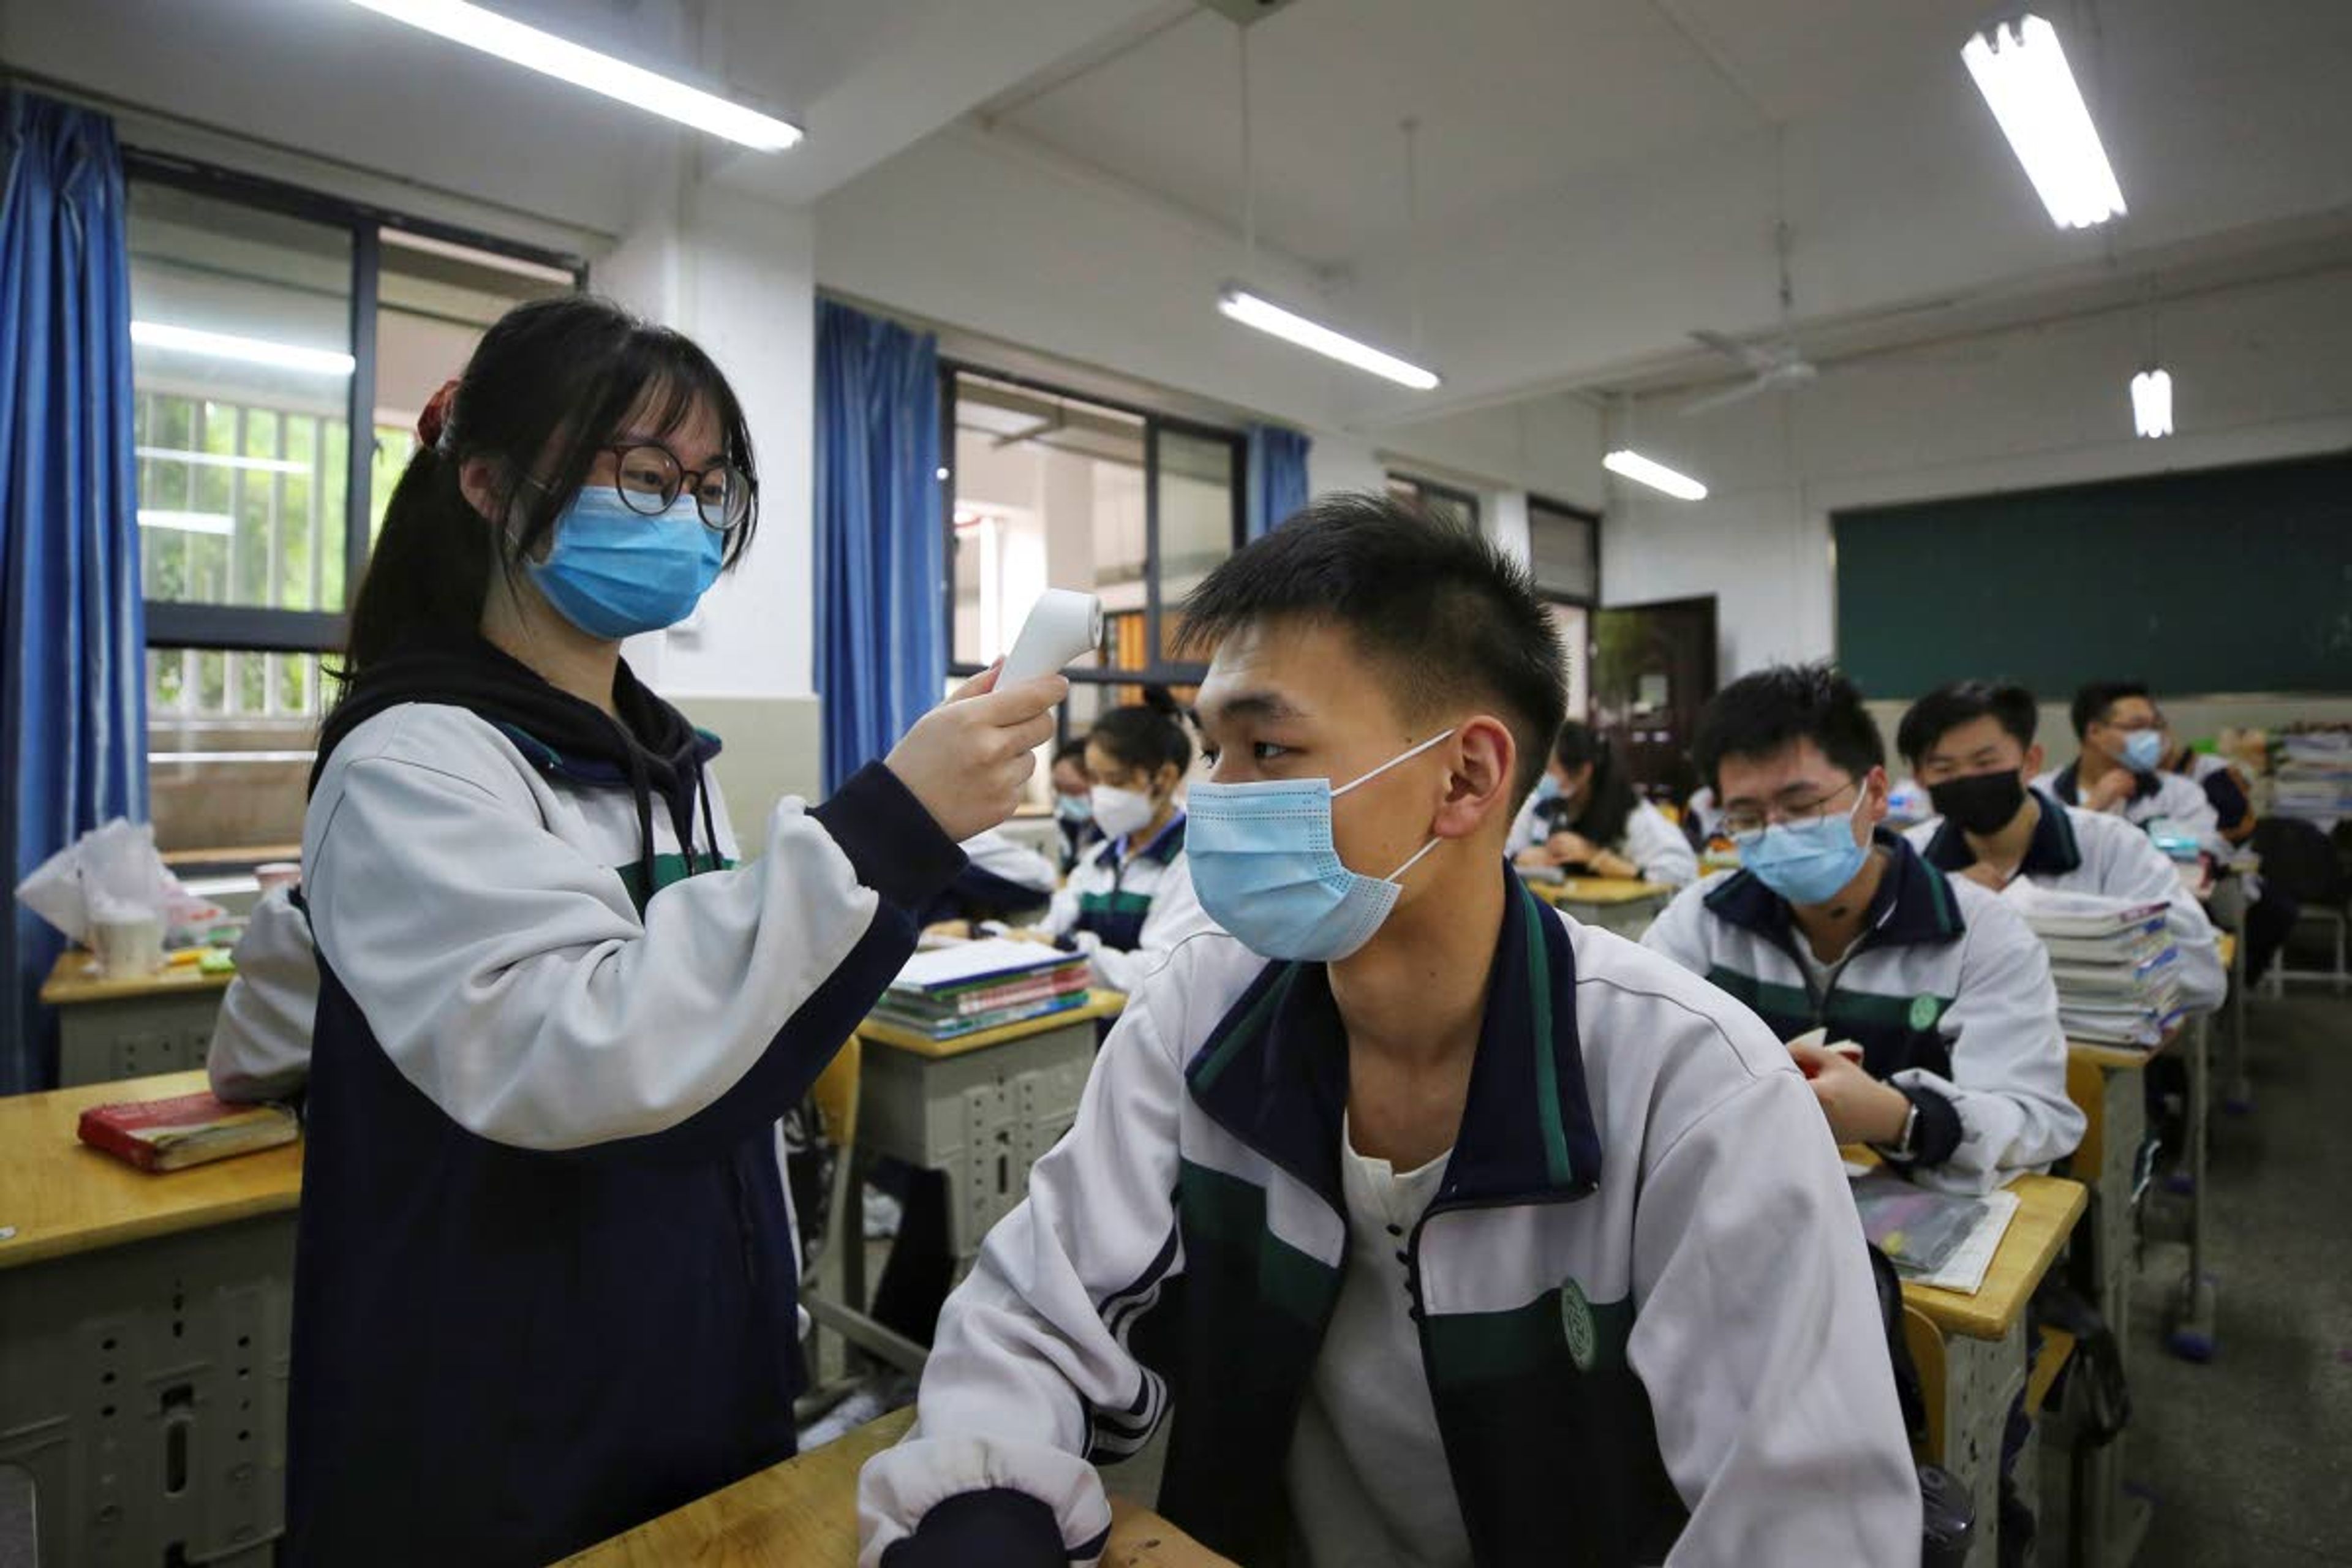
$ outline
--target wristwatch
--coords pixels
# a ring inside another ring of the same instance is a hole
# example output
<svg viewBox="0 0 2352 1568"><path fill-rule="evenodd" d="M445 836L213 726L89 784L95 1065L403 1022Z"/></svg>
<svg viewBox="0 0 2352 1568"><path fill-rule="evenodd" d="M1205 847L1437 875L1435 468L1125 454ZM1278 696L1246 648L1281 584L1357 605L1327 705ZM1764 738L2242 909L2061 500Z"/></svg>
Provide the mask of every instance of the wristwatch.
<svg viewBox="0 0 2352 1568"><path fill-rule="evenodd" d="M1919 1113L1917 1101L1906 1094L1907 1109L1902 1129L1896 1141L1890 1144L1876 1145L1877 1152L1886 1158L1897 1160L1907 1160L1912 1156Z"/></svg>

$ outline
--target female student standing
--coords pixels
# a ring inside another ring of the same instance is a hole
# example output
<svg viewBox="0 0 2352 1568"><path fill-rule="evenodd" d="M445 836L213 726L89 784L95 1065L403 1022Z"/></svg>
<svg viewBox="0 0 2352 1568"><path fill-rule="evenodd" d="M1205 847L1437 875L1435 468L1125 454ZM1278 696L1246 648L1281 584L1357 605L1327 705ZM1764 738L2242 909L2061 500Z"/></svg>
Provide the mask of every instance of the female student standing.
<svg viewBox="0 0 2352 1568"><path fill-rule="evenodd" d="M746 421L722 374L693 342L588 298L522 305L488 331L463 375L429 406L354 606L342 697L323 727L304 834L305 895L320 966L291 1349L289 1555L298 1563L542 1563L792 1454L797 1262L775 1119L798 1100L914 947L916 910L961 866L956 844L1008 816L1066 685L1058 676L995 693L982 676L814 809L787 799L763 826L764 852L743 866L709 763L719 746L633 678L620 639L677 623L751 541L756 496Z"/></svg>
<svg viewBox="0 0 2352 1568"><path fill-rule="evenodd" d="M1214 928L1195 898L1183 850L1184 817L1176 796L1192 757L1192 742L1166 690L1149 687L1146 704L1116 709L1097 721L1086 743L1093 824L1102 837L1084 851L1041 926L1031 932L1087 955L1097 984L1131 993L1186 936Z"/></svg>
<svg viewBox="0 0 2352 1568"><path fill-rule="evenodd" d="M1569 721L1560 729L1544 775L1513 826L1508 847L1517 864L1529 868L1559 868L1593 876L1640 879L1671 887L1684 886L1697 878L1697 861L1685 836L1657 808L1640 798L1617 766L1606 740L1580 721Z"/></svg>

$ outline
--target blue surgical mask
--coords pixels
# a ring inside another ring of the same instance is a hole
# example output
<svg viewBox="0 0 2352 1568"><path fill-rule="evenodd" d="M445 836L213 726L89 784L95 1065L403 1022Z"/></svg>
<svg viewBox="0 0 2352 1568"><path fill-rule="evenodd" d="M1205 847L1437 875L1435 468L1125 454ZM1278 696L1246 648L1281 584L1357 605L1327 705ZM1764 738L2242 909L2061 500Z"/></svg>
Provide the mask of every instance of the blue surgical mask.
<svg viewBox="0 0 2352 1568"><path fill-rule="evenodd" d="M1398 880L1442 841L1434 837L1385 879L1353 872L1339 860L1332 837L1332 802L1366 782L1441 743L1453 733L1445 730L1335 790L1326 778L1193 784L1189 795L1185 851L1196 895L1207 915L1254 952L1268 959L1330 963L1347 958L1366 944L1391 911L1402 890Z"/></svg>
<svg viewBox="0 0 2352 1568"><path fill-rule="evenodd" d="M1058 820L1071 826L1083 826L1092 821L1090 795L1073 795L1057 794L1055 800L1055 814Z"/></svg>
<svg viewBox="0 0 2352 1568"><path fill-rule="evenodd" d="M2160 764L2165 749L2162 732L2155 730L2141 730L2126 733L2120 758L2124 765L2133 772L2144 773L2155 772Z"/></svg>
<svg viewBox="0 0 2352 1568"><path fill-rule="evenodd" d="M1553 775L1547 772L1539 775L1533 791L1533 802L1539 807L1558 798L1561 793L1560 785Z"/></svg>
<svg viewBox="0 0 2352 1568"><path fill-rule="evenodd" d="M1823 816L1795 823L1772 824L1762 830L1737 836L1741 865L1775 893L1795 905L1824 903L1848 884L1861 869L1868 852L1868 845L1855 842L1851 825L1867 794L1866 786L1859 793L1854 805L1845 816Z"/></svg>
<svg viewBox="0 0 2352 1568"><path fill-rule="evenodd" d="M613 639L668 627L688 617L719 574L724 556L724 536L703 523L693 495L683 493L667 512L648 516L631 510L609 486L584 487L558 519L549 557L526 565L532 581L559 613L590 636Z"/></svg>

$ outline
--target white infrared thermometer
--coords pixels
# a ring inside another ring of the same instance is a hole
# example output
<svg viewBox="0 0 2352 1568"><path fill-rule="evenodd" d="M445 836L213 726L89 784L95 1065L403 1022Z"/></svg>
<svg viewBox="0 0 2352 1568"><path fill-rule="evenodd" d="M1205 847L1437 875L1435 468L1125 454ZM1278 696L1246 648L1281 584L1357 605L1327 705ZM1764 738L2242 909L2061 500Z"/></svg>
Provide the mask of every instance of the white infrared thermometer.
<svg viewBox="0 0 2352 1568"><path fill-rule="evenodd" d="M1059 670L1101 644L1103 613L1098 596L1069 590L1047 589L1033 607L1004 663L997 686L1000 689Z"/></svg>

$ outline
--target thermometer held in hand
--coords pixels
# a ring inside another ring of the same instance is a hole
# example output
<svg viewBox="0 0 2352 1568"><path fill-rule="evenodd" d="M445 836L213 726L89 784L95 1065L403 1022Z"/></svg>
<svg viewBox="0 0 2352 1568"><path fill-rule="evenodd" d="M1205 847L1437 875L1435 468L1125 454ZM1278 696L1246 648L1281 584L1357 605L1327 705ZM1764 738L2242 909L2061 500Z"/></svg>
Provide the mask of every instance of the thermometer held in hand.
<svg viewBox="0 0 2352 1568"><path fill-rule="evenodd" d="M1060 670L1082 655L1100 647L1102 636L1102 606L1097 595L1072 591L1048 588L1033 607L1006 659L998 681L999 689Z"/></svg>

